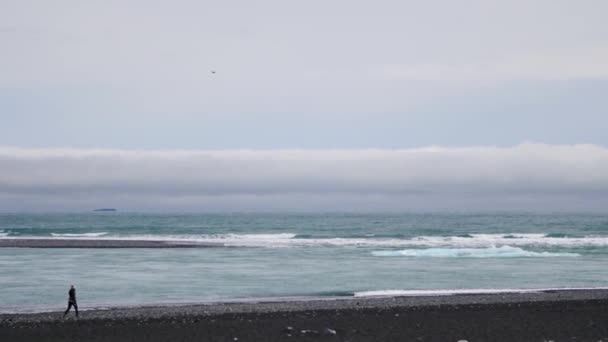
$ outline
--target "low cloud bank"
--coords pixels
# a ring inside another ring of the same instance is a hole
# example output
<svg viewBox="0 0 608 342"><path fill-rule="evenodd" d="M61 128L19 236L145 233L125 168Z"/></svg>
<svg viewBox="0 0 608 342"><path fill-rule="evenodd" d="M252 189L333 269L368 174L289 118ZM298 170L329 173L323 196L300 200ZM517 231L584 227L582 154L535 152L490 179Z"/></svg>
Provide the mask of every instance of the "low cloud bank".
<svg viewBox="0 0 608 342"><path fill-rule="evenodd" d="M189 198L196 202L196 198L216 198L230 196L237 198L266 198L261 202L269 202L272 197L282 201L289 198L336 196L345 199L367 196L391 197L394 202L402 197L411 199L429 197L439 200L443 197L461 196L468 198L545 196L603 198L608 195L608 148L594 145L566 145L522 144L514 147L468 147L464 148L432 147L396 150L374 149L348 150L258 150L180 151L95 150L85 149L32 149L9 147L0 148L0 203L6 203L10 197L24 203L52 196L58 203L71 197L84 199L123 198L154 198L182 203Z"/></svg>

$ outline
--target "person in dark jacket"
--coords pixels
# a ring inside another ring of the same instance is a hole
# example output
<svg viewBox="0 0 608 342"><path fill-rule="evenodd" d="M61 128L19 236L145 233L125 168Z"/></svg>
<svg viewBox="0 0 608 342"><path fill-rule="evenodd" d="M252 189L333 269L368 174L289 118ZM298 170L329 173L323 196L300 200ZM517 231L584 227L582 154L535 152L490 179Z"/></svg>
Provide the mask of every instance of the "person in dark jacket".
<svg viewBox="0 0 608 342"><path fill-rule="evenodd" d="M76 317L78 317L78 308L76 298L76 292L73 284L72 286L71 284L69 292L68 306L65 312L64 313L64 317L65 317L71 308L73 306L75 310Z"/></svg>

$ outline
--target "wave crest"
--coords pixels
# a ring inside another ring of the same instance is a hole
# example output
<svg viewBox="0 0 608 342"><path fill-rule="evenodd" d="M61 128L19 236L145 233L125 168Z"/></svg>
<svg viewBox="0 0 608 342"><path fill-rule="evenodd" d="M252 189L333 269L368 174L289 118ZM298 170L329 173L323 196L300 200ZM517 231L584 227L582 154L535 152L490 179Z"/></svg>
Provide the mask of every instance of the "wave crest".
<svg viewBox="0 0 608 342"><path fill-rule="evenodd" d="M85 237L90 238L99 237L109 234L106 232L92 232L90 233L51 233L51 236L56 237L65 237L70 238Z"/></svg>
<svg viewBox="0 0 608 342"><path fill-rule="evenodd" d="M608 247L608 236L564 237L551 237L544 234L518 234L514 233L502 234L469 234L457 236L418 236L409 238L397 237L392 238L375 236L363 237L316 237L308 235L298 235L294 233L279 233L239 234L233 233L206 235L202 234L180 235L158 234L138 234L126 235L102 232L92 233L51 233L52 238L76 238L126 240L160 241L208 244L218 244L230 247L254 247L271 248L294 247L310 247L321 246L336 247L345 246L387 248L433 248L476 249L499 247L503 246L512 247L525 247L529 246L545 248L549 247L560 248L589 247ZM20 238L48 238L48 236L18 234ZM0 237L7 238L6 233L3 232ZM7 233L12 236L17 233Z"/></svg>
<svg viewBox="0 0 608 342"><path fill-rule="evenodd" d="M398 256L413 257L448 258L510 258L533 257L577 257L581 255L574 253L562 253L540 252L527 251L521 248L509 246L500 246L502 247L478 248L440 248L418 249L410 249L386 251L374 251L371 255L382 257L394 257Z"/></svg>
<svg viewBox="0 0 608 342"><path fill-rule="evenodd" d="M518 293L532 293L552 291L566 291L589 290L604 290L608 288L604 287L592 287L588 288L580 287L566 287L562 288L548 288L526 289L456 289L443 289L421 290L381 290L361 291L353 293L355 297L387 297L410 296L443 296L469 294L495 294Z"/></svg>

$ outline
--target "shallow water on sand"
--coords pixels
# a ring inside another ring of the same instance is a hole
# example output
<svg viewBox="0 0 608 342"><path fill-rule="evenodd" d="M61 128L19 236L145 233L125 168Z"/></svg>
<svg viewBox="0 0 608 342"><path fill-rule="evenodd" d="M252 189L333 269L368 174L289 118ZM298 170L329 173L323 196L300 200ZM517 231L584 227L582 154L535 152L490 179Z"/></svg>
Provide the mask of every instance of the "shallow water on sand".
<svg viewBox="0 0 608 342"><path fill-rule="evenodd" d="M517 289L608 286L608 215L586 214L487 213L381 214L169 214L93 213L89 214L0 214L0 238L161 240L222 244L225 248L165 249L85 249L0 248L0 312L59 309L66 303L68 284L76 284L80 307L233 300L243 298L346 296L372 294L392 294L414 290L493 289Z"/></svg>

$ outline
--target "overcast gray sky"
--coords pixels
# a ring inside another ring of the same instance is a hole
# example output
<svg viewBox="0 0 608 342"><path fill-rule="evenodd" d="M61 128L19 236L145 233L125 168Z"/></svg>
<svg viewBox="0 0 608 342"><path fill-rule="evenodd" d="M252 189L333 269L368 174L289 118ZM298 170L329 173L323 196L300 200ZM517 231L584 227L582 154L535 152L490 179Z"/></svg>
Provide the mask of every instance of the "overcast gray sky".
<svg viewBox="0 0 608 342"><path fill-rule="evenodd" d="M576 179L586 179L587 173L605 174L608 118L608 2L602 0L468 1L229 1L66 1L0 0L0 143L1 147L0 202L4 210L39 209L82 209L103 204L148 208L219 209L370 208L386 209L431 208L604 208L607 180L599 176L589 183L570 182L567 166L577 169ZM427 155L429 146L440 146L447 152L417 164L414 156ZM551 153L551 161L539 167L529 153ZM569 159L581 148L595 151L581 154L582 168ZM444 172L433 176L445 180L434 182L424 177L436 167ZM219 150L230 155L198 163ZM36 161L23 162L30 153L38 155ZM175 171L170 167L172 158L179 159ZM155 172L163 174L158 185L154 180ZM183 158L186 154L196 161L189 165ZM171 174L183 175L186 179L172 179ZM461 148L469 152L459 161ZM331 165L320 161L332 156ZM469 179L460 177L470 169ZM490 173L491 165L502 165ZM61 155L68 149L71 157Z"/></svg>

